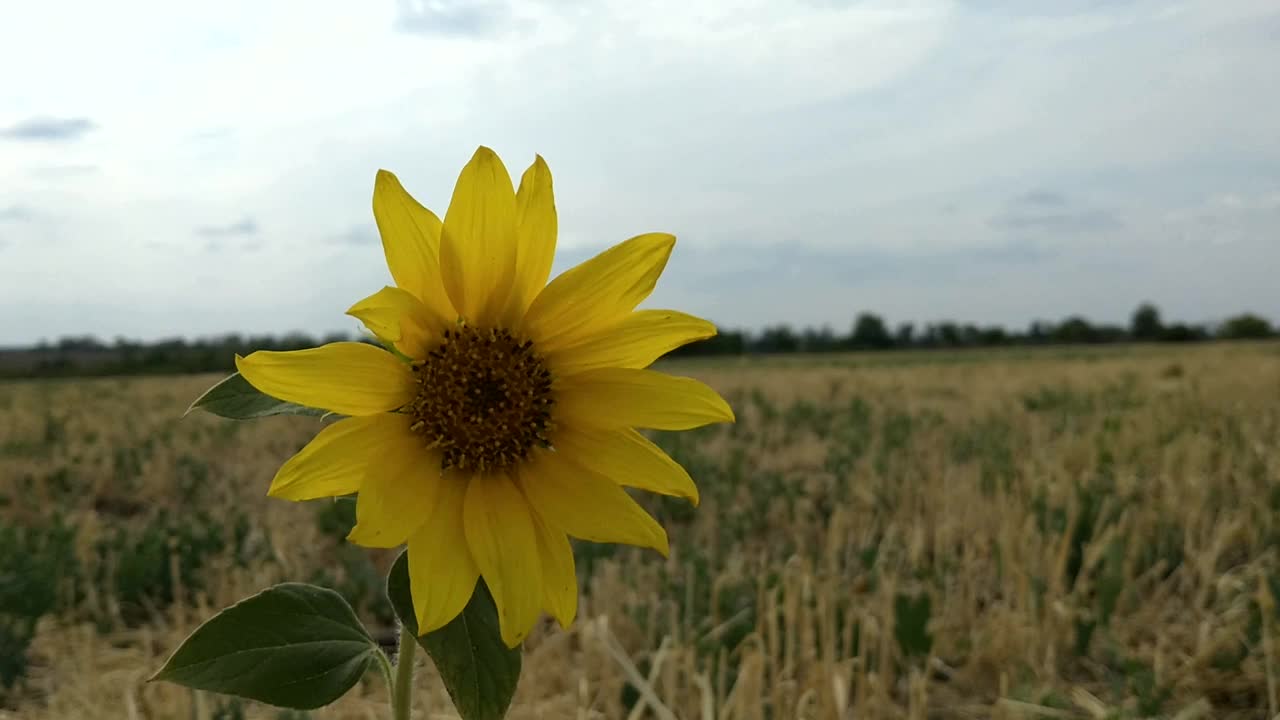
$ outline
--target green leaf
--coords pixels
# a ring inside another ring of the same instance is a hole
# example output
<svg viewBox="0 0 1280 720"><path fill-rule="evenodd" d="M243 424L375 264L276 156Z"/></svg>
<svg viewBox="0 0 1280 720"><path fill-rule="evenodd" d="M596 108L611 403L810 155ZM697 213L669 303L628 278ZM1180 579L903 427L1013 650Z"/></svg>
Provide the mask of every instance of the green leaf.
<svg viewBox="0 0 1280 720"><path fill-rule="evenodd" d="M521 670L521 648L508 648L501 638L496 606L483 580L479 580L471 599L461 613L443 628L418 637L416 616L412 603L406 550L395 561L388 578L388 596L401 622L413 632L419 643L431 657L462 720L499 720L504 717L513 697Z"/></svg>
<svg viewBox="0 0 1280 720"><path fill-rule="evenodd" d="M927 629L931 614L931 596L925 592L915 597L904 594L896 594L894 601L895 620L894 633L902 652L909 657L915 655L927 655L932 648L933 638Z"/></svg>
<svg viewBox="0 0 1280 720"><path fill-rule="evenodd" d="M333 590L300 583L281 583L226 608L195 630L150 680L162 680L197 689L243 697L277 706L298 709L314 709L332 703L357 683L380 650L345 600Z"/></svg>
<svg viewBox="0 0 1280 720"><path fill-rule="evenodd" d="M226 418L240 420L257 418L275 415L301 415L324 416L326 411L279 400L263 393L253 386L237 372L229 376L213 386L193 402L184 415L198 409Z"/></svg>

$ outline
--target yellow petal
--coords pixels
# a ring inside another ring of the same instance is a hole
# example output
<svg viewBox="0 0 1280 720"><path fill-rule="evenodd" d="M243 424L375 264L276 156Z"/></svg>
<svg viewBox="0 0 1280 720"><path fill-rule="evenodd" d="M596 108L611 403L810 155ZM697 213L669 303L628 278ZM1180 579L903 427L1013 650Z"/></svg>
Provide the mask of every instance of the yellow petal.
<svg viewBox="0 0 1280 720"><path fill-rule="evenodd" d="M268 496L295 501L301 501L324 497L335 497L357 492L366 469L371 459L377 459L388 435L399 430L402 423L396 415L385 414L346 418L326 426L300 451L283 464L275 476L268 492Z"/></svg>
<svg viewBox="0 0 1280 720"><path fill-rule="evenodd" d="M478 568L470 553L463 529L463 507L467 486L464 478L448 475L439 482L434 503L426 520L408 540L408 558L411 592L420 635L439 629L456 617L472 597L479 574Z"/></svg>
<svg viewBox="0 0 1280 720"><path fill-rule="evenodd" d="M337 342L310 349L283 352L259 351L235 359L238 371L249 383L262 392L280 400L351 416L371 415L398 409L414 397L418 387L410 367L385 350L365 343Z"/></svg>
<svg viewBox="0 0 1280 720"><path fill-rule="evenodd" d="M563 531L550 527L535 511L532 515L538 538L538 547L543 573L543 605L545 610L555 618L563 629L568 629L576 615L578 600L578 590L573 550L566 535Z"/></svg>
<svg viewBox="0 0 1280 720"><path fill-rule="evenodd" d="M404 415L396 415L398 426L378 449L379 457L371 462L361 483L356 506L356 523L346 538L350 541L366 547L391 548L406 542L413 533L421 527L436 504L441 483L441 456L425 447L422 438L408 430L412 419Z"/></svg>
<svg viewBox="0 0 1280 720"><path fill-rule="evenodd" d="M600 368L558 379L553 417L567 425L612 430L634 427L668 430L686 430L713 423L734 421L733 411L721 396L705 384L691 378L672 376L646 369Z"/></svg>
<svg viewBox="0 0 1280 720"><path fill-rule="evenodd" d="M516 207L515 194L508 171L494 152L483 145L475 153L458 178L444 221L440 260L444 286L453 305L461 316L474 325L490 326L496 323L510 294L516 259Z"/></svg>
<svg viewBox="0 0 1280 720"><path fill-rule="evenodd" d="M403 187L395 175L387 170L378 170L373 197L373 211L380 234L389 271L398 286L419 298L433 317L441 318L449 322L456 318L456 313L445 292L441 277L440 258L442 223L436 215L416 201Z"/></svg>
<svg viewBox="0 0 1280 720"><path fill-rule="evenodd" d="M377 337L386 344L391 344L403 354L411 358L420 359L425 356L433 337L443 329L438 319L431 319L425 306L415 295L401 288L386 286L374 294L356 303L345 313L358 319Z"/></svg>
<svg viewBox="0 0 1280 720"><path fill-rule="evenodd" d="M700 501L699 492L688 472L659 448L634 429L604 431L581 428L562 427L556 431L552 441L556 451L562 453L587 469L604 476L619 484L665 495L686 498L696 507Z"/></svg>
<svg viewBox="0 0 1280 720"><path fill-rule="evenodd" d="M560 452L539 451L534 459L521 468L519 476L521 488L536 512L549 524L573 536L594 542L627 544L656 549L665 556L669 553L667 536L662 527L617 484L572 462Z"/></svg>
<svg viewBox="0 0 1280 720"><path fill-rule="evenodd" d="M568 270L551 281L534 299L521 325L542 352L550 352L583 339L594 331L608 327L620 321L651 293L667 262L675 242L674 236L662 233L652 233L631 238Z"/></svg>
<svg viewBox="0 0 1280 720"><path fill-rule="evenodd" d="M516 267L511 296L508 302L508 325L522 317L533 299L546 284L552 268L557 239L558 226L551 173L543 158L539 155L523 175L516 196L517 247L516 256Z"/></svg>
<svg viewBox="0 0 1280 720"><path fill-rule="evenodd" d="M671 310L641 310L629 314L618 324L548 353L548 361L558 375L571 374L585 370L604 367L645 368L663 355L680 346L716 335L717 329L712 323L690 315Z"/></svg>
<svg viewBox="0 0 1280 720"><path fill-rule="evenodd" d="M475 475L469 482L463 511L465 534L473 557L496 603L502 638L509 647L517 647L529 633L541 610L542 590L542 572L535 528L528 503L513 481L504 474Z"/></svg>

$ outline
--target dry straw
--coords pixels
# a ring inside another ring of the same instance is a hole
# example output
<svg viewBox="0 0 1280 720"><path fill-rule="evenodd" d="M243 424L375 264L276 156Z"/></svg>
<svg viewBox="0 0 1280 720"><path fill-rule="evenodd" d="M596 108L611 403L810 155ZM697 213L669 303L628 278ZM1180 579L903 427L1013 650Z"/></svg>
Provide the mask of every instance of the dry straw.
<svg viewBox="0 0 1280 720"><path fill-rule="evenodd" d="M578 559L585 594L579 620L568 633L545 625L532 635L511 718L762 720L784 718L1272 718L1280 711L1277 681L1277 505L1280 501L1280 353L1265 345L968 357L961 354L826 358L827 364L691 364L679 367L734 398L740 422L670 446L705 488L703 506L685 514L673 503L652 503L674 536L670 561L627 549ZM73 550L81 580L61 584L59 608L38 620L24 680L9 694L0 718L232 718L225 699L142 681L186 634L216 609L281 579L320 576L356 588L361 564L340 555L341 541L322 529L321 503L297 506L262 497L274 466L314 432L314 419L282 418L237 426L204 417L173 423L186 399L210 383L205 377L0 385L0 491L4 524L37 528L60 519L76 529ZM188 519L197 509L226 530L223 547L202 553L197 575L171 584L180 602L138 607L119 580L129 543L162 516ZM316 718L381 718L384 690L374 678ZM439 684L425 671L416 718L453 717ZM903 616L928 597L927 650L915 653ZM244 705L243 717L284 718L268 708ZM390 552L372 556L371 576L384 575Z"/></svg>

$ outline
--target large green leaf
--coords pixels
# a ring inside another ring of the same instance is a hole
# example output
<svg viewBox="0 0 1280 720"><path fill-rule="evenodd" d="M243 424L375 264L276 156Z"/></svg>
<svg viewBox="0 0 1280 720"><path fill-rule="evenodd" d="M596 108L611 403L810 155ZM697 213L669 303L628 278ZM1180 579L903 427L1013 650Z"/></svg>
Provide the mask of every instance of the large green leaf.
<svg viewBox="0 0 1280 720"><path fill-rule="evenodd" d="M282 583L229 606L194 631L150 680L162 680L197 689L237 696L292 709L313 709L332 703L357 683L380 650L342 596L331 590L301 583Z"/></svg>
<svg viewBox="0 0 1280 720"><path fill-rule="evenodd" d="M308 415L321 416L326 414L324 410L307 407L283 401L262 393L237 372L214 385L192 403L186 413L200 409L225 418L241 420L277 415Z"/></svg>
<svg viewBox="0 0 1280 720"><path fill-rule="evenodd" d="M504 717L512 699L521 671L521 648L508 648L501 638L496 606L483 580L479 580L470 602L455 619L440 629L419 637L411 596L406 550L395 561L388 578L388 596L402 623L409 628L432 659L456 708L463 720L499 720Z"/></svg>

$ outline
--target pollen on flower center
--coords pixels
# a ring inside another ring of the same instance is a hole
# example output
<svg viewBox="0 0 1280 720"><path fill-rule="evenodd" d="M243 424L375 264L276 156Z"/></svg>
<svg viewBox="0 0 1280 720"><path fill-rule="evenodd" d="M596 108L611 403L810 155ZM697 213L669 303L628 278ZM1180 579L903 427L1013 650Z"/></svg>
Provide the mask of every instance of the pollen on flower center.
<svg viewBox="0 0 1280 720"><path fill-rule="evenodd" d="M423 436L429 446L442 451L442 469L455 468L482 472L504 468L524 459L534 446L549 447L548 433L552 406L551 375L528 341L520 342L507 331L464 326L444 332L444 341L428 353L424 361L414 367L419 393L405 408L413 419L410 430Z"/></svg>

